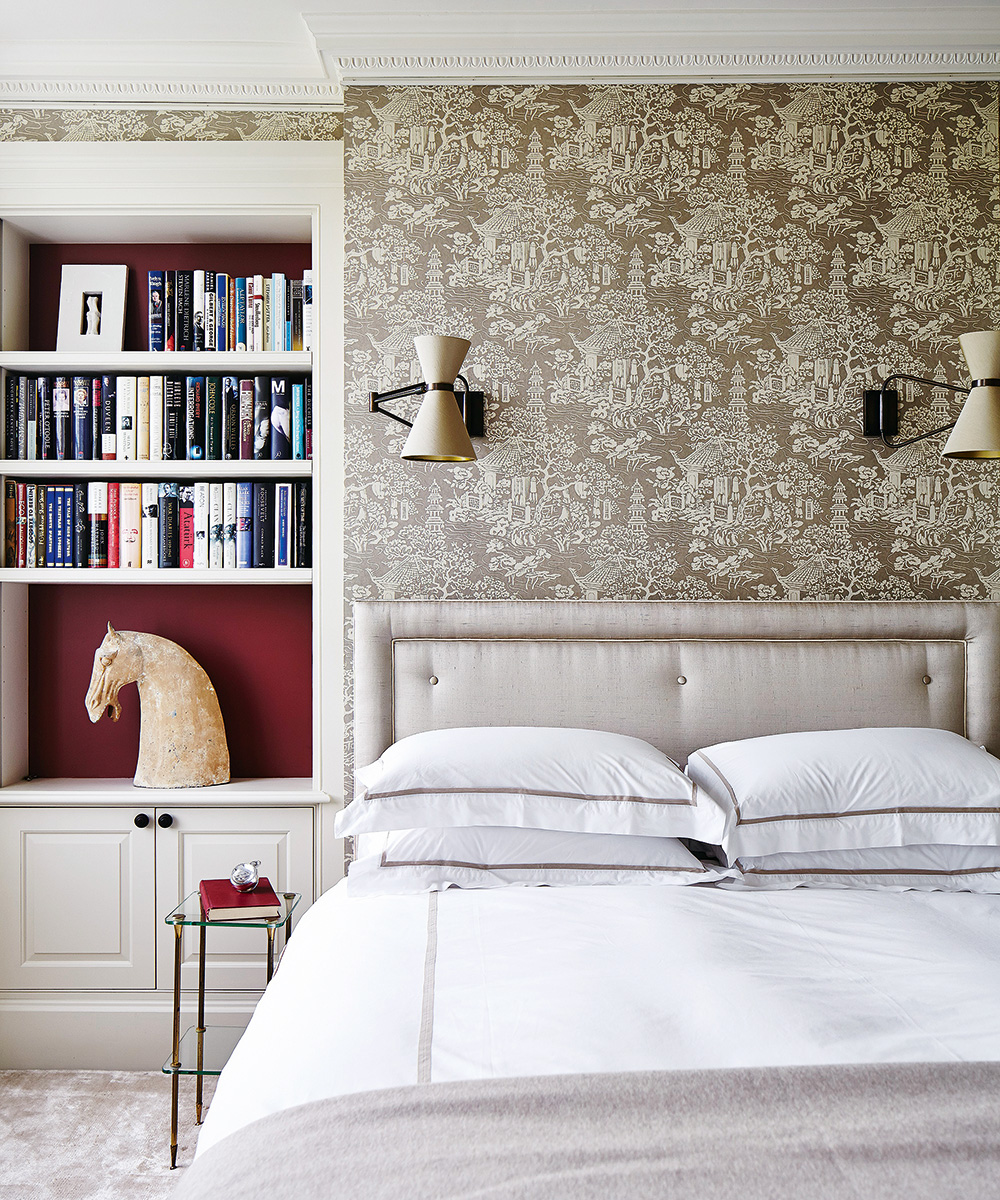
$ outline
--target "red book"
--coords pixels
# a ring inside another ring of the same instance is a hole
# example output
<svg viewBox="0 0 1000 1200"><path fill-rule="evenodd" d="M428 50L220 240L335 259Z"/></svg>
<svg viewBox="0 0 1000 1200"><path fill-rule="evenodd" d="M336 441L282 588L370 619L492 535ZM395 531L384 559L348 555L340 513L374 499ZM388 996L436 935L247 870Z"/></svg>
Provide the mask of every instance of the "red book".
<svg viewBox="0 0 1000 1200"><path fill-rule="evenodd" d="M27 521L26 484L18 482L16 496L16 567L23 567L27 566Z"/></svg>
<svg viewBox="0 0 1000 1200"><path fill-rule="evenodd" d="M282 912L282 906L266 877L261 877L256 887L250 892L239 892L228 879L201 880L200 893L203 911L210 920L265 920L280 916Z"/></svg>
<svg viewBox="0 0 1000 1200"><path fill-rule="evenodd" d="M108 568L118 568L120 564L120 523L119 482L108 482L108 541L107 562Z"/></svg>

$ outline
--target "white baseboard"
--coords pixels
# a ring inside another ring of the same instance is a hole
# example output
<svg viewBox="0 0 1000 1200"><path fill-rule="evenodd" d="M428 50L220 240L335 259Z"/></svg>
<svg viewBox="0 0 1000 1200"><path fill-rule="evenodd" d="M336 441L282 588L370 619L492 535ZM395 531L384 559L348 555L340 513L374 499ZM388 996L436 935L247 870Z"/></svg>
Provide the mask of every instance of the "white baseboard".
<svg viewBox="0 0 1000 1200"><path fill-rule="evenodd" d="M168 993L43 993L0 994L0 1069L97 1069L158 1070L170 1055L172 1030L172 996ZM257 993L215 993L206 999L206 1020L211 1024L246 1026L259 997ZM182 1030L195 1021L197 995L185 993L182 999Z"/></svg>

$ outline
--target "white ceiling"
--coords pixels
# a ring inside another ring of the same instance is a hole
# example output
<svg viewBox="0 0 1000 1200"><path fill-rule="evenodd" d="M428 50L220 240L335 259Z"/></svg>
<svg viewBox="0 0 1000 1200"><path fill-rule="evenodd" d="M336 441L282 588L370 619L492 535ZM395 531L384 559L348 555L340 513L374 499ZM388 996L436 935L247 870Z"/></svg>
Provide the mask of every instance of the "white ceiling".
<svg viewBox="0 0 1000 1200"><path fill-rule="evenodd" d="M305 0L44 0L31 6L20 0L0 0L0 102L132 101L136 102L329 103L338 99L340 82L626 78L927 77L1000 78L1000 0L882 0L869 6L859 0L625 0L445 0L433 8L416 0Z"/></svg>

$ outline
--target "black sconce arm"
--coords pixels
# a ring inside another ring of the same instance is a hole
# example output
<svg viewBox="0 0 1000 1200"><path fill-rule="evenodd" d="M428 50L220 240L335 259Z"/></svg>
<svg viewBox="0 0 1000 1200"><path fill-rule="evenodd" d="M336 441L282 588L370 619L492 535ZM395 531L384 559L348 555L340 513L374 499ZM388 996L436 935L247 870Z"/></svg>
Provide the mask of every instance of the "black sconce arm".
<svg viewBox="0 0 1000 1200"><path fill-rule="evenodd" d="M900 440L894 440L898 425L898 393L888 386L898 379L923 384L932 388L941 388L968 395L971 389L946 383L938 380L898 373L885 378L878 391L866 391L864 395L864 431L866 436L877 436L891 452L952 430L955 425L955 421L922 434Z"/></svg>
<svg viewBox="0 0 1000 1200"><path fill-rule="evenodd" d="M474 437L485 437L485 397L483 392L470 391L467 379L461 373L455 377L463 384L462 393L457 392L452 384L436 383L430 387L425 381L380 393L376 392L369 392L369 411L389 418L411 429L412 422L382 406L385 402L412 395L421 395L430 390L447 391L454 392L470 435Z"/></svg>

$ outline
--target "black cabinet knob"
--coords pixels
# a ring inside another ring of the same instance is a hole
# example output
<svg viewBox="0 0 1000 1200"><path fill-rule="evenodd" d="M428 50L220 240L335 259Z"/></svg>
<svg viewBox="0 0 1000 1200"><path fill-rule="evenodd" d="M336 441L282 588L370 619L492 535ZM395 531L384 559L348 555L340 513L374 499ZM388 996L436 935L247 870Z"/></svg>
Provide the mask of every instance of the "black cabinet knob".
<svg viewBox="0 0 1000 1200"><path fill-rule="evenodd" d="M162 813L157 819L157 824L163 828L169 828L173 823L173 816L167 813Z"/></svg>
<svg viewBox="0 0 1000 1200"><path fill-rule="evenodd" d="M150 819L148 815L144 813L139 813L134 818L134 825L138 828L144 828L149 825Z"/></svg>

